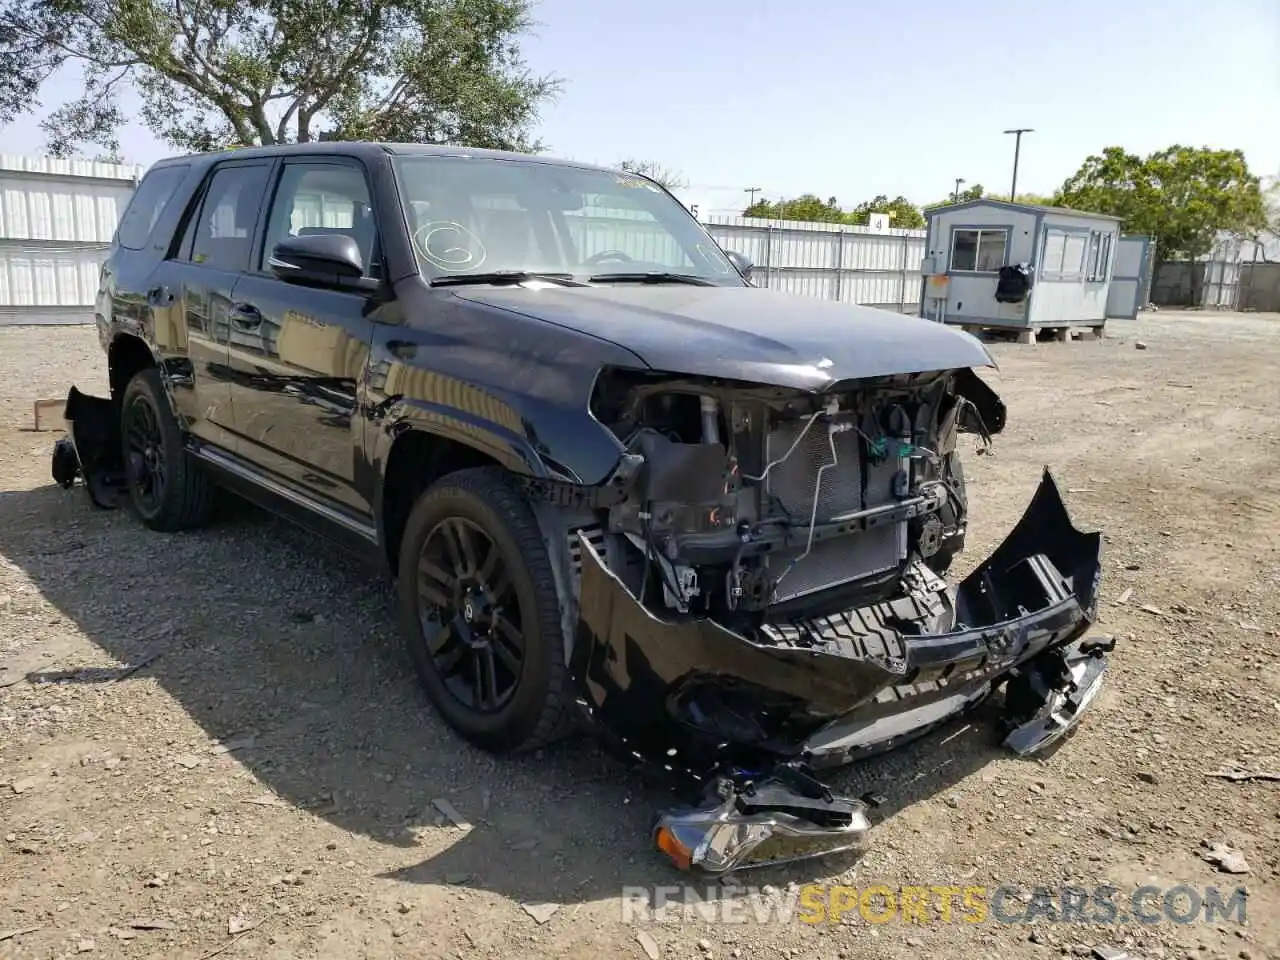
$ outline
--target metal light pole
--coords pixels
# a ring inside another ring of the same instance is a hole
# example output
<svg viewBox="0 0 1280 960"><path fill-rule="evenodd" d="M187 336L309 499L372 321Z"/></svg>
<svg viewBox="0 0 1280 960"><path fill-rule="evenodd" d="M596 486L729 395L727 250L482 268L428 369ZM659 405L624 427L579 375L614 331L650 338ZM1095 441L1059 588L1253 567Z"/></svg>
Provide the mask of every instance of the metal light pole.
<svg viewBox="0 0 1280 960"><path fill-rule="evenodd" d="M1015 153L1013 167L1010 202L1016 202L1016 187L1021 138L1024 133L1034 132L1033 128L1018 128L1003 131L1006 135L1011 134L1015 135Z"/></svg>
<svg viewBox="0 0 1280 960"><path fill-rule="evenodd" d="M750 197L749 206L754 206L756 194L762 191L762 188L756 187L751 187L749 188L744 188L744 192L748 193Z"/></svg>
<svg viewBox="0 0 1280 960"><path fill-rule="evenodd" d="M958 202L960 186L967 181L963 178L955 178L955 187L953 193L953 202Z"/></svg>

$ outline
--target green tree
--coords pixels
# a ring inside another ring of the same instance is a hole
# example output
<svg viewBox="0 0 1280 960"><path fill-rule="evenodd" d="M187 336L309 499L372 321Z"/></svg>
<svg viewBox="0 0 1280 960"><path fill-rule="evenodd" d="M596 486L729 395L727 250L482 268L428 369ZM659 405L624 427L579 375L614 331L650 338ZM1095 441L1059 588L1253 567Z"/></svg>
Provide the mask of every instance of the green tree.
<svg viewBox="0 0 1280 960"><path fill-rule="evenodd" d="M42 107L39 96L50 76L63 68L81 71L84 91L43 120L52 154L67 155L88 144L109 153L119 151L118 131L125 119L119 95L130 86L141 100L141 119L157 136L177 149L200 151L232 146L314 140L323 130L334 139L376 139L530 150L540 148L531 135L539 106L558 91L559 80L531 75L520 58L518 41L530 25L530 0L0 0L0 124Z"/></svg>
<svg viewBox="0 0 1280 960"><path fill-rule="evenodd" d="M942 206L954 203L961 203L981 199L986 195L985 190L982 184L975 184L970 187L959 191L958 196L948 195L944 200L940 200L926 206L926 209L933 207Z"/></svg>
<svg viewBox="0 0 1280 960"><path fill-rule="evenodd" d="M890 223L892 227L906 229L922 229L925 225L925 219L919 209L902 195L889 200L886 195L879 195L872 200L861 203L848 214L848 222L858 225L868 225L870 213L885 213L891 215Z"/></svg>
<svg viewBox="0 0 1280 960"><path fill-rule="evenodd" d="M909 229L917 229L924 226L924 219L919 209L903 196L891 199L882 195L858 205L851 211L843 210L834 196L824 201L814 194L804 194L795 198L776 201L759 200L744 209L743 216L750 217L859 225L867 225L870 213L887 213L891 215L891 226Z"/></svg>
<svg viewBox="0 0 1280 960"><path fill-rule="evenodd" d="M825 202L813 194L804 194L799 197L772 202L760 200L746 208L743 215L749 217L835 223L845 222L845 213L840 207L836 198L832 197Z"/></svg>
<svg viewBox="0 0 1280 960"><path fill-rule="evenodd" d="M1267 214L1258 177L1250 173L1242 151L1173 146L1141 158L1118 147L1107 147L1101 154L1088 157L1078 171L1064 183L1055 196L1055 203L1077 209L1122 217L1126 231L1155 236L1158 256L1162 261L1179 257L1196 260L1211 250L1221 233L1252 237L1266 228ZM1193 285L1193 301L1198 297Z"/></svg>
<svg viewBox="0 0 1280 960"><path fill-rule="evenodd" d="M1049 195L1044 195L1032 193L1026 193L1016 195L1016 202L1021 204L1036 205L1054 205L1054 197Z"/></svg>
<svg viewBox="0 0 1280 960"><path fill-rule="evenodd" d="M688 182L680 172L653 161L643 161L632 159L627 159L619 162L617 166L624 171L641 175L653 180L669 190L683 189L688 186Z"/></svg>

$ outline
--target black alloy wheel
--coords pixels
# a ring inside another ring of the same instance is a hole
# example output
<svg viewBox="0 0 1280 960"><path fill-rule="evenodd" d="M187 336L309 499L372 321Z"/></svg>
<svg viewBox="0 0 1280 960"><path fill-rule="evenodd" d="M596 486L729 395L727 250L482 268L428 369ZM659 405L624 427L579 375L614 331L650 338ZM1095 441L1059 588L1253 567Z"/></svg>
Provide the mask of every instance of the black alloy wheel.
<svg viewBox="0 0 1280 960"><path fill-rule="evenodd" d="M159 414L150 397L145 394L137 394L123 412L126 467L131 493L135 503L144 515L154 515L160 511L167 488L166 461L163 436L160 429Z"/></svg>
<svg viewBox="0 0 1280 960"><path fill-rule="evenodd" d="M137 372L130 380L120 399L120 442L129 496L135 511L147 526L158 531L171 532L199 527L207 520L212 510L213 490L207 474L187 452L186 439L173 413L158 368L150 367Z"/></svg>
<svg viewBox="0 0 1280 960"><path fill-rule="evenodd" d="M434 668L447 691L464 705L479 713L494 713L510 702L520 681L526 649L520 604L500 548L482 528L466 518L454 517L439 522L426 536L419 555L417 582L421 628Z"/></svg>
<svg viewBox="0 0 1280 960"><path fill-rule="evenodd" d="M538 519L515 478L498 466L465 469L442 477L417 498L404 527L397 567L401 633L427 696L445 721L464 738L496 754L531 749L554 741L573 729L577 716L566 660L566 638L560 585L568 580L557 576Z"/></svg>

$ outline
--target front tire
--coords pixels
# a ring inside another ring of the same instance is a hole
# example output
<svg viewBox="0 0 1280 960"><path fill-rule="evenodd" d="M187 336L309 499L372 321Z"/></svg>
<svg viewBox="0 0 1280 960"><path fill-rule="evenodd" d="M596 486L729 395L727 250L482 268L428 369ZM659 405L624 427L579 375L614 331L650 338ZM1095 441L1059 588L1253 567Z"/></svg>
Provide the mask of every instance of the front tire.
<svg viewBox="0 0 1280 960"><path fill-rule="evenodd" d="M130 500L146 527L163 532L175 532L200 526L208 519L212 502L211 484L206 474L187 454L183 435L172 413L158 370L154 367L141 370L128 382L121 399L121 442Z"/></svg>
<svg viewBox="0 0 1280 960"><path fill-rule="evenodd" d="M419 498L407 520L399 558L398 592L401 627L412 659L429 699L449 725L463 737L486 750L502 753L533 749L559 738L572 729L573 705L567 668L559 597L551 560L534 513L509 474L497 466L463 470L443 477Z"/></svg>

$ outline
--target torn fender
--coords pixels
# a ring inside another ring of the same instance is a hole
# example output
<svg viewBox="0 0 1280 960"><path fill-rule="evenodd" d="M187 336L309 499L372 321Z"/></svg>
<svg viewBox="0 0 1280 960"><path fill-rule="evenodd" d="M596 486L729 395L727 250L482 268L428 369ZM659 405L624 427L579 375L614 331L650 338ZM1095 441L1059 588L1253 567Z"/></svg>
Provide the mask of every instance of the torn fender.
<svg viewBox="0 0 1280 960"><path fill-rule="evenodd" d="M1004 679L1015 666L1079 638L1093 622L1101 564L1101 534L1079 532L1072 524L1055 482L1047 470L1030 506L1004 542L956 590L953 623L935 633L928 622L877 626L880 654L868 655L869 644L849 635L849 624L866 622L853 613L793 622L804 642L768 642L767 634L752 638L709 619L664 620L640 604L584 538L579 624L574 651L574 672L592 717L634 755L699 776L722 764L748 764L802 757L810 736L836 722L861 722L905 712Z"/></svg>

